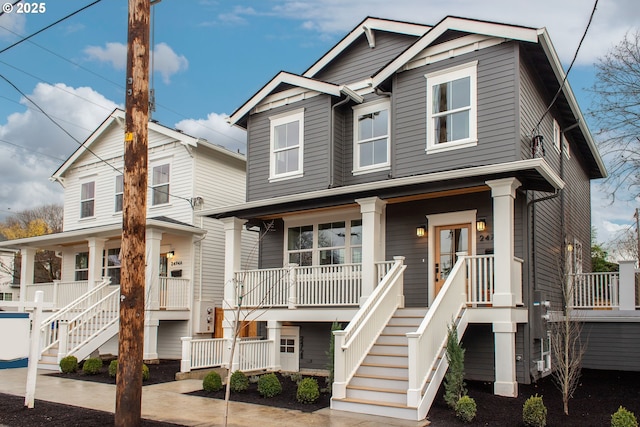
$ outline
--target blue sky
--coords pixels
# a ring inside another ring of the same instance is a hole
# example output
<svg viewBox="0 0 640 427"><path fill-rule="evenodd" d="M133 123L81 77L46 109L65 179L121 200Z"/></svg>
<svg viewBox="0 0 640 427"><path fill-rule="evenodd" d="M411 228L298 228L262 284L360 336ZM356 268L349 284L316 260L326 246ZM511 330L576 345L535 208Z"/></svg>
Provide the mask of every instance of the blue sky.
<svg viewBox="0 0 640 427"><path fill-rule="evenodd" d="M163 0L154 6L155 86L157 109L152 117L164 124L243 152L245 136L240 130L228 127L223 120L281 70L302 73L367 15L434 25L447 15L453 15L535 27L547 27L565 68L570 62L591 12L593 2L581 0L552 1L494 0L350 0ZM83 141L106 117L115 106L123 107L127 32L127 1L104 0L26 41L0 54L0 73L31 98L79 141ZM77 142L52 124L5 81L0 80L0 167L4 172L0 187L0 216L47 202L62 202L62 188L47 179L77 146ZM635 0L601 0L569 81L585 114L591 103L590 94L583 89L591 86L594 76L593 63L635 26L640 15L640 3ZM18 14L16 9L0 16L0 50L28 35L89 4L93 0L50 0L43 3L46 10L39 14ZM594 184L593 223L598 228L598 241L607 241L618 228L629 227L636 204L618 201L613 209L605 203L598 186Z"/></svg>

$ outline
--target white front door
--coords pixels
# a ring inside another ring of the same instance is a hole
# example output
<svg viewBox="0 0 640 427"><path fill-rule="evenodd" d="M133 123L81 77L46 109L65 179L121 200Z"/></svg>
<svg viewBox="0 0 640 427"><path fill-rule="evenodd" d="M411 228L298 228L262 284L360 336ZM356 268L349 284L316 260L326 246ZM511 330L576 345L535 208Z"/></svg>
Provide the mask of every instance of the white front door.
<svg viewBox="0 0 640 427"><path fill-rule="evenodd" d="M299 372L299 327L295 326L283 326L281 330L279 350L280 352L280 362L282 371L293 372Z"/></svg>

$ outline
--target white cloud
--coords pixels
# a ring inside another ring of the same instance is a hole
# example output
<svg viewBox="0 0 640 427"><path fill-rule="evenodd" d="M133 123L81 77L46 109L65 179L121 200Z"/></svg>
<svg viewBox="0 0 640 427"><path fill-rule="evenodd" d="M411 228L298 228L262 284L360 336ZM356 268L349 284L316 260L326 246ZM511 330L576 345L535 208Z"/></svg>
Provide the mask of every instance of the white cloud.
<svg viewBox="0 0 640 427"><path fill-rule="evenodd" d="M31 108L8 116L6 124L0 125L0 139L22 147L22 149L6 144L0 144L0 168L3 172L3 178L0 184L0 211L10 209L15 211L38 206L48 203L62 203L62 189L59 184L50 183L48 178L78 146L74 138L81 142L87 138L117 105L92 89L87 87L74 88L60 83L53 85L39 83L29 97L71 134L73 138L66 134L26 100L22 98L21 103Z"/></svg>
<svg viewBox="0 0 640 427"><path fill-rule="evenodd" d="M12 40L16 38L16 34L21 35L25 33L26 16L24 14L10 13L3 13L0 17L0 39L5 40Z"/></svg>
<svg viewBox="0 0 640 427"><path fill-rule="evenodd" d="M97 61L110 63L115 69L120 70L125 69L127 58L127 47L125 44L113 42L107 42L104 48L99 46L89 46L83 51L88 55L88 59Z"/></svg>
<svg viewBox="0 0 640 427"><path fill-rule="evenodd" d="M230 126L226 121L226 114L209 113L206 119L186 119L179 122L174 126L190 135L205 139L214 144L221 145L232 151L246 153L246 132L236 127Z"/></svg>
<svg viewBox="0 0 640 427"><path fill-rule="evenodd" d="M153 52L154 56L154 65L155 71L161 73L164 83L169 85L171 76L177 73L188 69L188 60L183 55L179 55L174 52L172 48L165 43L157 43Z"/></svg>

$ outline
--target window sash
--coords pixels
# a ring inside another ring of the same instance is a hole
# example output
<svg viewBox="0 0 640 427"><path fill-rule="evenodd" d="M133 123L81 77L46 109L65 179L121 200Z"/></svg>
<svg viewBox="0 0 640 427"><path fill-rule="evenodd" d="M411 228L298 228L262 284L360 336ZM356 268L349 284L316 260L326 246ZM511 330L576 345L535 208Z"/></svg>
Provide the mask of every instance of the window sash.
<svg viewBox="0 0 640 427"><path fill-rule="evenodd" d="M354 114L353 132L354 138L354 172L376 170L388 167L390 163L390 105L388 101L384 102L377 102L370 105L360 105L353 108Z"/></svg>
<svg viewBox="0 0 640 427"><path fill-rule="evenodd" d="M170 180L170 166L168 163L152 167L152 174L152 206L170 203L169 202Z"/></svg>
<svg viewBox="0 0 640 427"><path fill-rule="evenodd" d="M88 280L89 262L89 252L81 252L76 254L75 259L75 267L74 280L78 281L81 280Z"/></svg>
<svg viewBox="0 0 640 427"><path fill-rule="evenodd" d="M88 182L82 183L81 187L80 208L80 217L82 218L93 217L95 213L94 211L95 199L95 181Z"/></svg>
<svg viewBox="0 0 640 427"><path fill-rule="evenodd" d="M303 166L303 143L304 121L304 111L300 110L295 112L270 118L270 179L293 177L298 176L302 174Z"/></svg>
<svg viewBox="0 0 640 427"><path fill-rule="evenodd" d="M292 226L287 228L287 236L286 259L288 263L294 263L301 266L324 265L335 265L349 263L362 263L362 223L361 218L343 221L322 222L301 226Z"/></svg>
<svg viewBox="0 0 640 427"><path fill-rule="evenodd" d="M115 181L115 189L114 212L121 212L123 209L123 194L124 190L123 175L117 175Z"/></svg>

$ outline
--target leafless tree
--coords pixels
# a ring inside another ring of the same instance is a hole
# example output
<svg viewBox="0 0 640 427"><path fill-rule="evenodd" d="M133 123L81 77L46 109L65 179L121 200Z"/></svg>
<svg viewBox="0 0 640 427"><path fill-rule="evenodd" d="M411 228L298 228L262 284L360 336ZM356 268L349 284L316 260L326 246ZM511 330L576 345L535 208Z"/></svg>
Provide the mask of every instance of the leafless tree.
<svg viewBox="0 0 640 427"><path fill-rule="evenodd" d="M637 29L626 34L622 41L596 62L596 77L592 91L595 95L592 107L589 112L597 125L597 133L602 151L609 163L609 176L605 182L612 201L615 197L632 199L640 194L640 122L640 30Z"/></svg>

